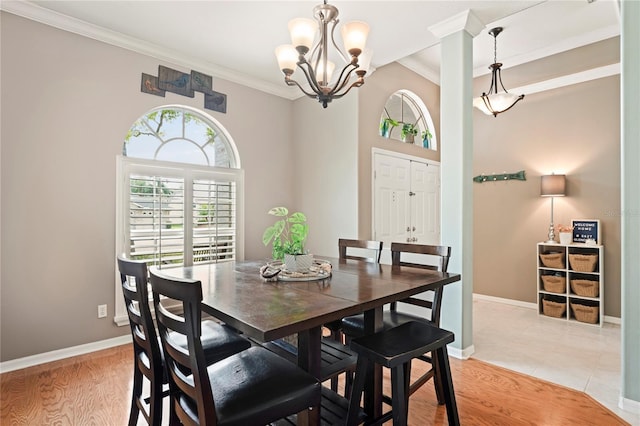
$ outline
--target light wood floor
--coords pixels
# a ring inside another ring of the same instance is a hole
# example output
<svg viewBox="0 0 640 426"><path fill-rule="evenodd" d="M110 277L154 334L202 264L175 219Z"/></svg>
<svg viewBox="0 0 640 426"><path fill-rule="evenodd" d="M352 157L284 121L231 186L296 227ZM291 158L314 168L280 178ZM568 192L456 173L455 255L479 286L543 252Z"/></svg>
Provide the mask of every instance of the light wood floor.
<svg viewBox="0 0 640 426"><path fill-rule="evenodd" d="M127 425L132 367L132 352L130 344L0 375L0 425L85 425L108 426ZM465 361L450 359L461 425L545 425L593 425L629 425L586 394L472 359ZM409 425L447 425L445 408L436 404L433 388L430 382L411 397ZM413 368L417 375L420 370L419 363Z"/></svg>

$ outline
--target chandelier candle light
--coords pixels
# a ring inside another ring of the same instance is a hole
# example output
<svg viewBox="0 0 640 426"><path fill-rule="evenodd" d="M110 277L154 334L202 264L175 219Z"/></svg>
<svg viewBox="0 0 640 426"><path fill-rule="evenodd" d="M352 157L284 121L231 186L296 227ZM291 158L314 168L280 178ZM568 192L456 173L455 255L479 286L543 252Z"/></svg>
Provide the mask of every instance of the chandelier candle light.
<svg viewBox="0 0 640 426"><path fill-rule="evenodd" d="M541 176L541 196L547 197L551 197L551 213L547 244L551 244L556 243L555 236L553 218L553 203L554 197L565 196L566 194L566 175L561 175L552 174L550 175L545 175Z"/></svg>
<svg viewBox="0 0 640 426"><path fill-rule="evenodd" d="M525 94L519 95L508 93L503 84L501 78L501 68L503 64L497 62L497 35L503 31L503 27L497 27L490 30L488 33L494 37L494 63L489 66L492 73L491 84L488 93L483 93L481 97L474 98L473 105L484 113L496 117L498 114L506 111L513 107L516 103L524 98ZM498 83L504 92L498 93L499 88Z"/></svg>
<svg viewBox="0 0 640 426"><path fill-rule="evenodd" d="M279 45L275 51L279 66L285 77L285 83L290 86L296 86L307 96L317 99L326 108L328 103L345 95L354 87L361 87L364 83L364 77L368 70L371 58L371 51L365 48L366 41L369 31L369 25L360 21L349 22L343 25L341 31L345 51L350 55L350 60L335 43L334 32L338 23L338 9L330 4L325 0L323 4L314 7L314 20L302 18L292 19L288 25L291 36L292 45ZM332 83L332 74L335 68L335 63L329 60L329 46L330 42L338 54L346 64L341 71L337 81ZM296 69L300 68L306 78L308 85L303 86L291 77ZM314 45L315 37L319 30L320 38ZM351 77L355 70L355 80Z"/></svg>

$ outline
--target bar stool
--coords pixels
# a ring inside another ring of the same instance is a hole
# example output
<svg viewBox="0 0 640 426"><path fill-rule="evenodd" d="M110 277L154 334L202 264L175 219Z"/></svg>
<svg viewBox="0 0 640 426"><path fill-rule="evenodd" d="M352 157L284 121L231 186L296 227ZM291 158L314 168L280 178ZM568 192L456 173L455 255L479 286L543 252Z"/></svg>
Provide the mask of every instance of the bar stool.
<svg viewBox="0 0 640 426"><path fill-rule="evenodd" d="M378 419L374 419L366 424L381 424L393 417L393 426L407 426L411 360L427 352L433 352L437 360L436 365L439 370L436 376L441 383L445 401L449 425L460 425L447 352L447 344L454 341L454 333L424 322L412 321L391 329L351 340L351 347L358 355L356 371L350 402L347 425L352 426L357 424L357 414L369 363L375 363L391 369L392 395L392 410L384 414Z"/></svg>

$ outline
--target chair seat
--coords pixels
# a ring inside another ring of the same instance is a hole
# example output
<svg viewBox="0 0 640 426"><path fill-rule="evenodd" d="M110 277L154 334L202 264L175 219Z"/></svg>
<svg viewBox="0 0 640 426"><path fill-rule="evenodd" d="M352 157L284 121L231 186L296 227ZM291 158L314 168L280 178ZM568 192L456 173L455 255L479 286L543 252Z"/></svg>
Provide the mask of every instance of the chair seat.
<svg viewBox="0 0 640 426"><path fill-rule="evenodd" d="M213 395L218 425L236 425L240 426L265 424L265 419L277 419L287 416L293 412L299 412L320 403L321 386L315 378L288 361L261 347L253 347L209 366L207 370ZM179 402L182 407L192 418L197 419L197 403L186 396L181 396Z"/></svg>
<svg viewBox="0 0 640 426"><path fill-rule="evenodd" d="M442 348L454 341L454 334L451 332L422 321L422 322L412 321L388 330L351 340L351 348L360 355L366 357L376 363L391 368L409 361L427 352Z"/></svg>
<svg viewBox="0 0 640 426"><path fill-rule="evenodd" d="M430 323L425 317L413 315L413 314L396 311L385 310L383 313L383 330L388 330L411 321L416 321ZM347 336L351 338L356 338L364 335L364 317L363 313L358 315L350 316L342 319L342 332Z"/></svg>
<svg viewBox="0 0 640 426"><path fill-rule="evenodd" d="M221 360L251 347L251 343L228 326L220 324L211 320L204 320L202 323L202 331L201 340L205 356L205 360L208 365ZM186 336L176 333L170 332L171 339L183 348L187 349L187 343Z"/></svg>

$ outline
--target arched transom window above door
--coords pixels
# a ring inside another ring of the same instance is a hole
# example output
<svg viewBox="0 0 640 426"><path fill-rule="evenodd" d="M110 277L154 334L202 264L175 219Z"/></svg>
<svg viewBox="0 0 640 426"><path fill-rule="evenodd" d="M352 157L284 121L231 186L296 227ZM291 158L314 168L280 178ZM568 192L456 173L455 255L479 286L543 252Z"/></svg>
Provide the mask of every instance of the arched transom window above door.
<svg viewBox="0 0 640 426"><path fill-rule="evenodd" d="M435 128L429 112L421 98L411 91L402 89L392 94L387 101L381 115L379 128L381 136L392 139L421 146L428 149L437 150L437 138L435 134Z"/></svg>

